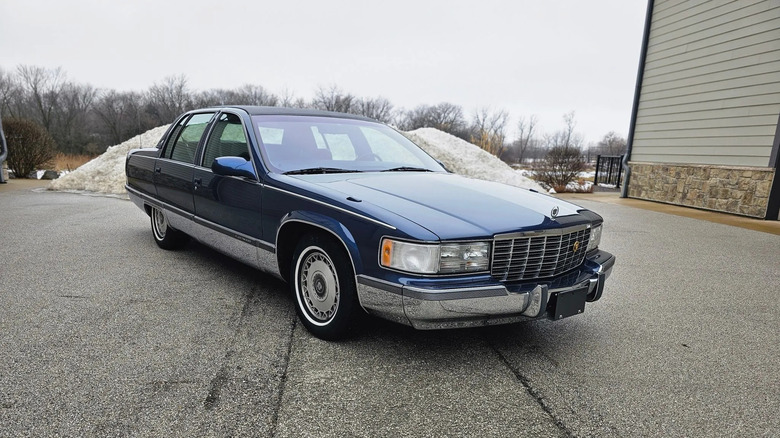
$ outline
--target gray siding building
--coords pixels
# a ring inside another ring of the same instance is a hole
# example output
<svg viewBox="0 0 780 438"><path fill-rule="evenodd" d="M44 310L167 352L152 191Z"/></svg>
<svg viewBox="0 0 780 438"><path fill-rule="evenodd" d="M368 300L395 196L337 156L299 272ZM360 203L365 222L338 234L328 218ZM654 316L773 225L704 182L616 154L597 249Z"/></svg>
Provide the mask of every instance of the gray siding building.
<svg viewBox="0 0 780 438"><path fill-rule="evenodd" d="M630 173L624 196L777 220L780 213L780 179L777 175L780 136L780 0L703 1L699 0L650 0L629 136L628 166Z"/></svg>

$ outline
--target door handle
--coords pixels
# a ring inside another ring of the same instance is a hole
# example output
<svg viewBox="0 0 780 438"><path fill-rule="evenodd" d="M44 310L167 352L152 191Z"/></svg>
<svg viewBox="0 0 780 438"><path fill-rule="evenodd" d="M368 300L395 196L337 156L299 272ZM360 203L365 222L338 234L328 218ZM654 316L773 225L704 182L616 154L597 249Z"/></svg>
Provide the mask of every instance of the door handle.
<svg viewBox="0 0 780 438"><path fill-rule="evenodd" d="M154 170L155 173L161 173L161 167L156 167Z"/></svg>
<svg viewBox="0 0 780 438"><path fill-rule="evenodd" d="M200 178L195 178L193 181L195 185L201 185L202 183L202 179Z"/></svg>

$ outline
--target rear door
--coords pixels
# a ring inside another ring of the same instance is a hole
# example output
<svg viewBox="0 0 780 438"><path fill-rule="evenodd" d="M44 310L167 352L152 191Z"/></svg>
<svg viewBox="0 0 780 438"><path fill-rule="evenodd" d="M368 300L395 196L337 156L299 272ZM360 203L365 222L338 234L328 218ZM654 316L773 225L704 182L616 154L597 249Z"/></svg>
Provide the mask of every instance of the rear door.
<svg viewBox="0 0 780 438"><path fill-rule="evenodd" d="M197 113L181 119L169 137L162 153L156 163L154 180L158 197L162 201L178 210L179 214L190 215L194 212L193 189L193 178L195 166L195 160L199 145L209 124L214 116L215 112Z"/></svg>

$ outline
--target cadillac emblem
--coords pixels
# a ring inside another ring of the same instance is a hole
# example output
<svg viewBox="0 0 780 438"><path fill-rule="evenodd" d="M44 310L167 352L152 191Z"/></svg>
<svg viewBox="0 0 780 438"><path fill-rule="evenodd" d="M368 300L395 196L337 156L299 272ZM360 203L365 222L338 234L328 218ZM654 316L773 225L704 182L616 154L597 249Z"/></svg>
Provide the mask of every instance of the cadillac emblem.
<svg viewBox="0 0 780 438"><path fill-rule="evenodd" d="M573 252L577 252L581 245L582 244L578 241L574 241L576 242L573 245Z"/></svg>
<svg viewBox="0 0 780 438"><path fill-rule="evenodd" d="M559 212L559 208L560 207L556 206L552 209L551 214L551 218L554 219L558 216Z"/></svg>

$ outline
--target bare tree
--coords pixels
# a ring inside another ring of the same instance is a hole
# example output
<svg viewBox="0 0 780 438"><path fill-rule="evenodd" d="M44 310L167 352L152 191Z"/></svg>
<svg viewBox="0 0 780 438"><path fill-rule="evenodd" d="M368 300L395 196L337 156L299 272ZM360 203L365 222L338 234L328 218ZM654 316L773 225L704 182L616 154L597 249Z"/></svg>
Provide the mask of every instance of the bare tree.
<svg viewBox="0 0 780 438"><path fill-rule="evenodd" d="M32 113L24 115L32 118L40 123L47 131L51 133L58 101L66 80L65 74L61 68L51 69L34 66L20 65L17 69L18 75L25 99L30 103L26 106Z"/></svg>
<svg viewBox="0 0 780 438"><path fill-rule="evenodd" d="M563 116L565 128L545 137L547 152L545 158L535 167L536 179L549 185L559 192L565 191L568 183L577 179L580 172L584 170L585 164L582 154L581 146L583 141L581 135L575 131L576 123L573 111Z"/></svg>
<svg viewBox="0 0 780 438"><path fill-rule="evenodd" d="M98 92L90 85L83 85L67 82L63 86L57 103L53 126L50 130L51 135L57 139L58 149L64 152L77 153L86 145L92 142L90 138L89 115ZM97 152L97 145L92 145L93 152Z"/></svg>
<svg viewBox="0 0 780 438"><path fill-rule="evenodd" d="M518 156L517 158L517 162L522 163L530 147L536 142L535 137L535 131L538 121L536 115L531 115L527 120L524 116L519 119L517 127L518 129L518 137L513 144L517 151Z"/></svg>
<svg viewBox="0 0 780 438"><path fill-rule="evenodd" d="M236 91L238 100L240 104L254 105L259 106L279 106L279 97L274 94L269 92L263 87L259 85L245 84Z"/></svg>
<svg viewBox="0 0 780 438"><path fill-rule="evenodd" d="M413 109L404 111L399 118L399 128L405 131L412 131L421 128L434 127L429 115L431 106L427 105L420 105Z"/></svg>
<svg viewBox="0 0 780 438"><path fill-rule="evenodd" d="M277 106L279 103L279 98L275 95L267 91L262 86L256 85L246 84L237 89L214 89L202 92L195 96L193 106L198 107L221 105L245 105L268 106Z"/></svg>
<svg viewBox="0 0 780 438"><path fill-rule="evenodd" d="M359 98L349 93L347 93L334 85L327 87L320 86L316 91L311 106L317 109L347 113L366 116L387 123L393 119L393 106L390 101L382 97L370 98ZM301 102L293 102L293 106L299 106Z"/></svg>
<svg viewBox="0 0 780 438"><path fill-rule="evenodd" d="M447 102L443 102L433 106L427 105L421 105L411 110L404 112L399 121L399 127L403 130L408 131L428 127L440 130L464 139L469 139L467 125L461 107Z"/></svg>
<svg viewBox="0 0 780 438"><path fill-rule="evenodd" d="M430 107L430 117L432 126L443 131L462 138L466 136L467 127L465 118L461 107L447 102L443 102Z"/></svg>
<svg viewBox="0 0 780 438"><path fill-rule="evenodd" d="M321 86L316 90L314 98L312 102L312 106L317 109L328 111L333 111L345 113L352 113L357 100L354 95L344 92L334 84L326 88Z"/></svg>
<svg viewBox="0 0 780 438"><path fill-rule="evenodd" d="M505 141L506 136L505 132L509 114L504 110L493 111L489 108L485 107L475 111L471 127L471 142L499 158L506 148Z"/></svg>
<svg viewBox="0 0 780 438"><path fill-rule="evenodd" d="M611 131L604 135L597 145L598 154L607 155L620 155L625 153L626 149L626 139L614 132L615 131Z"/></svg>
<svg viewBox="0 0 780 438"><path fill-rule="evenodd" d="M159 125L171 123L177 116L193 107L192 98L192 94L189 88L187 79L184 75L167 77L160 83L156 83L150 87L146 94L146 106L145 110L154 121Z"/></svg>
<svg viewBox="0 0 780 438"><path fill-rule="evenodd" d="M134 92L126 92L120 93L114 90L109 90L102 93L97 100L93 108L94 115L96 114L101 126L104 130L107 143L113 145L118 144L138 133L142 130L141 126L140 113L142 102L142 96Z"/></svg>
<svg viewBox="0 0 780 438"><path fill-rule="evenodd" d="M581 135L575 131L576 126L575 113L572 111L563 116L565 128L545 136L546 147L549 149L556 147L572 147L578 149L582 148L583 139Z"/></svg>
<svg viewBox="0 0 780 438"><path fill-rule="evenodd" d="M294 93L288 89L284 89L279 95L279 106L291 108L306 108L311 107L304 98L296 97Z"/></svg>
<svg viewBox="0 0 780 438"><path fill-rule="evenodd" d="M361 98L357 100L354 113L360 115L375 119L384 123L390 123L394 116L394 109L392 104L388 99L381 97L377 97L375 98Z"/></svg>
<svg viewBox="0 0 780 438"><path fill-rule="evenodd" d="M200 92L193 96L193 107L208 107L228 104L229 103L233 103L232 98L227 95L230 91L222 89L212 89Z"/></svg>
<svg viewBox="0 0 780 438"><path fill-rule="evenodd" d="M16 78L11 74L0 68L0 112L10 118L16 118L21 117L21 107L23 103L23 92Z"/></svg>

